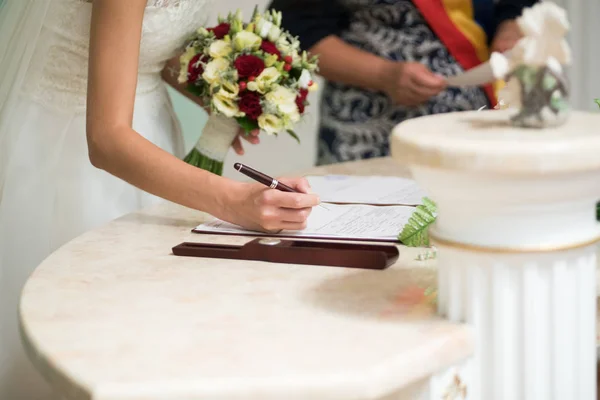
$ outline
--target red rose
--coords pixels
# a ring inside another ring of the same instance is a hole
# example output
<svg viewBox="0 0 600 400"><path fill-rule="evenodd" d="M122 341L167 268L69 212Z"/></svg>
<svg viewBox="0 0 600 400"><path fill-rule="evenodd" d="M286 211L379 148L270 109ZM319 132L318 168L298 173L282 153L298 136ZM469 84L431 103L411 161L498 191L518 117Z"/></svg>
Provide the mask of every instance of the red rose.
<svg viewBox="0 0 600 400"><path fill-rule="evenodd" d="M188 67L187 80L190 82L194 82L202 75L204 71L202 63L204 63L207 61L205 56L201 54L197 54L189 61Z"/></svg>
<svg viewBox="0 0 600 400"><path fill-rule="evenodd" d="M303 114L305 110L305 102L308 95L308 90L306 89L300 89L299 95L296 98L296 104L298 108L300 114Z"/></svg>
<svg viewBox="0 0 600 400"><path fill-rule="evenodd" d="M260 96L253 92L244 92L239 100L238 105L240 111L244 112L248 118L255 121L262 113L262 107L260 103Z"/></svg>
<svg viewBox="0 0 600 400"><path fill-rule="evenodd" d="M226 23L222 23L217 26L213 28L210 28L206 29L210 32L213 32L216 38L218 39L222 39L229 33L230 29L230 24Z"/></svg>
<svg viewBox="0 0 600 400"><path fill-rule="evenodd" d="M275 55L277 55L279 60L281 57L281 53L273 42L265 40L263 40L261 44L261 50L268 54Z"/></svg>
<svg viewBox="0 0 600 400"><path fill-rule="evenodd" d="M251 55L241 55L234 60L234 65L238 73L240 78L257 77L265 69L265 65L263 60L257 56Z"/></svg>

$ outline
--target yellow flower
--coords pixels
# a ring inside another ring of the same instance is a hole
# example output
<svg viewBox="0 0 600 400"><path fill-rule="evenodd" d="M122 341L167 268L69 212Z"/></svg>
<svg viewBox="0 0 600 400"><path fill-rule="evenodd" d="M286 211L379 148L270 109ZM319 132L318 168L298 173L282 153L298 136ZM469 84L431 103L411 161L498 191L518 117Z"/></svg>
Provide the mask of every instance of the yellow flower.
<svg viewBox="0 0 600 400"><path fill-rule="evenodd" d="M234 99L238 96L239 92L239 86L236 82L228 81L222 81L218 83L213 83L211 86L211 90L215 90L218 86L219 90L214 94L223 98L227 98Z"/></svg>
<svg viewBox="0 0 600 400"><path fill-rule="evenodd" d="M260 128L264 131L269 134L275 134L279 132L283 127L283 123L281 119L276 116L272 114L265 114L260 115L258 119L258 124Z"/></svg>
<svg viewBox="0 0 600 400"><path fill-rule="evenodd" d="M265 95L265 99L272 107L276 109L283 114L290 116L298 112L296 101L296 93L282 86L278 85L273 85L272 90Z"/></svg>
<svg viewBox="0 0 600 400"><path fill-rule="evenodd" d="M271 67L275 65L278 60L278 55L274 54L272 54L266 56L264 61L266 67Z"/></svg>
<svg viewBox="0 0 600 400"><path fill-rule="evenodd" d="M226 116L231 118L241 116L241 113L234 98L227 96L222 96L220 92L214 95L212 99L212 103L218 112Z"/></svg>
<svg viewBox="0 0 600 400"><path fill-rule="evenodd" d="M257 50L260 46L263 40L257 35L252 32L242 31L237 33L233 39L234 46L237 51L252 50Z"/></svg>
<svg viewBox="0 0 600 400"><path fill-rule="evenodd" d="M226 57L231 54L232 50L231 44L223 40L216 40L210 45L209 49L209 53L211 57L215 58L219 58Z"/></svg>
<svg viewBox="0 0 600 400"><path fill-rule="evenodd" d="M222 58L218 58L213 60L206 65L204 72L202 76L209 84L220 82L221 78L221 74L225 72L229 68L229 63L226 59Z"/></svg>
<svg viewBox="0 0 600 400"><path fill-rule="evenodd" d="M257 91L262 94L266 93L269 89L277 80L281 75L279 71L274 67L268 67L263 70L260 75L256 78L254 82L248 82L248 89L252 91Z"/></svg>
<svg viewBox="0 0 600 400"><path fill-rule="evenodd" d="M178 77L178 83L185 83L187 80L188 65L192 58L196 55L196 50L192 47L188 47L185 52L181 55L179 60L180 62L180 73Z"/></svg>

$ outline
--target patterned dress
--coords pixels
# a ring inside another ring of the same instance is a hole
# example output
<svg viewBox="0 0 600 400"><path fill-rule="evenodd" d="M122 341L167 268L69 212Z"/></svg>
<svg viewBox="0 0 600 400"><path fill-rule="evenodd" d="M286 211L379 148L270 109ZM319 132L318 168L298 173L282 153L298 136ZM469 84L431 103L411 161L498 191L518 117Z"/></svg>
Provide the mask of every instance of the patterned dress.
<svg viewBox="0 0 600 400"><path fill-rule="evenodd" d="M327 82L323 90L320 118L318 165L385 156L389 155L389 136L394 126L406 119L432 114L479 109L483 106L489 106L489 101L481 88L449 88L419 107L406 107L395 105L385 94L372 92L348 85ZM339 35L345 41L361 49L392 60L423 63L432 71L443 76L451 76L461 72L462 68L429 26L415 5L409 0L339 0L349 11L350 23Z"/></svg>
<svg viewBox="0 0 600 400"><path fill-rule="evenodd" d="M304 48L309 50L323 38L333 35L360 49L391 60L420 62L436 73L445 76L452 76L477 65L488 58L488 42L501 22L518 17L524 8L534 5L538 0L271 0L270 8L283 12L283 26L299 38ZM495 99L492 87L478 88L450 88L419 107L403 107L394 105L386 95L349 85L329 82L324 87L320 113L318 165L389 155L389 135L394 126L406 119L430 114L478 109L483 106L490 106Z"/></svg>

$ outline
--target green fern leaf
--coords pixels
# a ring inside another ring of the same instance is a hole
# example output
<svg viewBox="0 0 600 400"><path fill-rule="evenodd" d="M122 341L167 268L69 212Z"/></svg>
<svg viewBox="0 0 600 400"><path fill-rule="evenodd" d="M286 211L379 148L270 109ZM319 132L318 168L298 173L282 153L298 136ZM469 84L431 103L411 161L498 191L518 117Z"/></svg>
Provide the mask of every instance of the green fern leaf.
<svg viewBox="0 0 600 400"><path fill-rule="evenodd" d="M408 222L404 227L398 238L400 242L409 247L416 247L429 246L429 239L428 228L436 220L437 212L437 207L435 203L428 198L423 198L423 204L416 207Z"/></svg>

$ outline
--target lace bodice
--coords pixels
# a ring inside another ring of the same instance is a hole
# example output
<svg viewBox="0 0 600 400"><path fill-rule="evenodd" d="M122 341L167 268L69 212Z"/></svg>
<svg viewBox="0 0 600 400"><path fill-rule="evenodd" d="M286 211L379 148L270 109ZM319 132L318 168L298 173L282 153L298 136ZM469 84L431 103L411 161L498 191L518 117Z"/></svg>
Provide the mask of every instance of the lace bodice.
<svg viewBox="0 0 600 400"><path fill-rule="evenodd" d="M51 0L49 8L28 74L29 78L25 86L25 93L46 105L68 111L82 112L85 108L86 100L89 34L92 5L90 1L78 0ZM207 22L211 0L148 0L143 23L140 51L137 91L138 95L156 90L161 84L160 73L166 61L173 56L184 41L195 29Z"/></svg>

